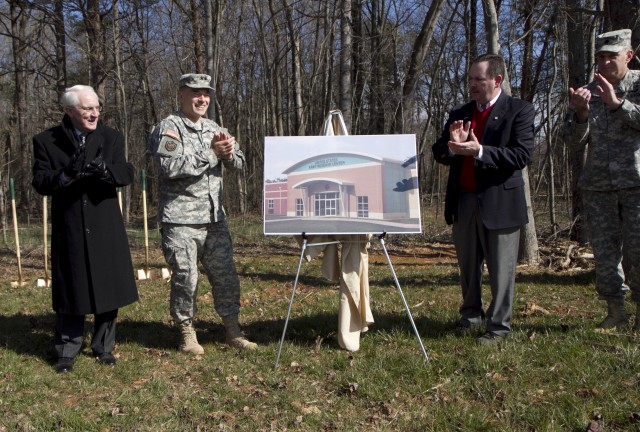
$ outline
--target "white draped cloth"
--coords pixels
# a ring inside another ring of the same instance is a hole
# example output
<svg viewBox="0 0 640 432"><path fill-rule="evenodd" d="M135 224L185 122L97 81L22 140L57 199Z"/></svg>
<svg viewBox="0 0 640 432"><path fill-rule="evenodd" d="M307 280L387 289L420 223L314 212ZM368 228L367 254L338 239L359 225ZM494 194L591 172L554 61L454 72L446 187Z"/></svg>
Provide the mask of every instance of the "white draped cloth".
<svg viewBox="0 0 640 432"><path fill-rule="evenodd" d="M360 346L360 335L368 330L368 326L374 322L370 306L368 271L368 251L370 235L316 235L309 237L304 257L308 261L323 253L322 264L322 275L329 280L340 283L340 301L338 315L338 342L340 347L349 351L358 351ZM341 248L341 254L339 258L338 243L324 244L313 247L313 243L326 243L328 242L340 242ZM298 242L302 244L302 239L297 237Z"/></svg>
<svg viewBox="0 0 640 432"><path fill-rule="evenodd" d="M360 346L360 335L368 330L368 326L374 322L370 307L369 294L368 265L368 251L370 235L362 234L358 235L315 235L308 238L308 244L332 242L341 242L341 256L339 260L337 243L306 247L305 259L309 261L323 253L322 270L323 276L332 281L340 283L340 301L338 315L338 342L340 347L349 351L358 351ZM329 113L323 125L323 134L327 136L340 135L348 135L346 124L339 110L334 110ZM297 237L298 242L302 245L302 237Z"/></svg>

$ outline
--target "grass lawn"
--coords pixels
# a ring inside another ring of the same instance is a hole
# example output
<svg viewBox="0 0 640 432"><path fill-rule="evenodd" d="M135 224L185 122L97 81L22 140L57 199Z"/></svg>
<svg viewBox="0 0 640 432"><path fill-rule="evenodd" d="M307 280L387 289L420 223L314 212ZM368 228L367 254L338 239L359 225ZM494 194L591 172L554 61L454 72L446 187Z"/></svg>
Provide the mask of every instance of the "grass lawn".
<svg viewBox="0 0 640 432"><path fill-rule="evenodd" d="M54 321L48 288L37 287L34 280L43 275L42 253L35 248L23 252L23 271L28 284L12 288L10 282L17 279L14 256L5 248L0 257L5 276L0 284L0 423L0 431L355 431L585 431L591 422L607 431L640 431L640 369L639 336L630 332L601 333L594 331L606 308L594 295L594 273L589 267L557 272L547 267L519 267L512 334L496 349L475 345L476 334L460 336L454 332L460 298L457 266L450 244L427 242L420 236L389 237L386 245L430 361L425 361L379 244L373 241L370 254L371 306L376 321L362 338L359 352L341 351L336 341L338 286L321 278L320 259L303 265L279 366L274 368L300 252L290 237L262 237L260 223L231 221L242 288L241 324L248 337L260 345L255 352L239 352L225 345L222 323L214 311L208 282L201 276L196 327L205 355L194 357L177 352L178 332L171 324L168 312L169 284L162 280L139 281L140 301L119 311L115 368L97 364L86 347L70 374L56 374L52 368L51 343ZM165 265L156 242L152 242L150 266L157 269ZM134 247L134 267L144 268L144 250ZM635 312L635 305L627 302L628 313Z"/></svg>

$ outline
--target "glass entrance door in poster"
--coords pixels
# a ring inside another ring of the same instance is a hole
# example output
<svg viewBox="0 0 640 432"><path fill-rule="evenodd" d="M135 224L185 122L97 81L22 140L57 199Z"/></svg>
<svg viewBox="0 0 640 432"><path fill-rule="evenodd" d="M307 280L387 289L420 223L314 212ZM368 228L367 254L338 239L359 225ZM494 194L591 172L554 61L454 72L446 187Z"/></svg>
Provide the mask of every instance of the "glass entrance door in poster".
<svg viewBox="0 0 640 432"><path fill-rule="evenodd" d="M339 214L339 193L335 192L329 192L327 193L316 193L314 201L315 201L315 216L335 216Z"/></svg>

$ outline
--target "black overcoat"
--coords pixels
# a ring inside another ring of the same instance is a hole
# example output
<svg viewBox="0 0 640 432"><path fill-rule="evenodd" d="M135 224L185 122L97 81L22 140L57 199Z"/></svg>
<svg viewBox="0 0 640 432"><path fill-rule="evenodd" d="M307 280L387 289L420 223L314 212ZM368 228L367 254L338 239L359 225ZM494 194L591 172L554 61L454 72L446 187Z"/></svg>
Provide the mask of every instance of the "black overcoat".
<svg viewBox="0 0 640 432"><path fill-rule="evenodd" d="M70 119L65 115L61 124L36 135L33 139L34 159L32 184L39 194L51 196L51 218L52 226L51 255L52 277L52 305L55 312L79 315L107 312L135 302L138 298L128 241L117 197L117 187L130 184L133 179L133 167L125 159L123 136L115 130L101 124L86 137L87 162L92 161L100 148L108 170L111 175L111 181L102 180L96 177L86 177L61 187L60 175L76 149L76 139Z"/></svg>

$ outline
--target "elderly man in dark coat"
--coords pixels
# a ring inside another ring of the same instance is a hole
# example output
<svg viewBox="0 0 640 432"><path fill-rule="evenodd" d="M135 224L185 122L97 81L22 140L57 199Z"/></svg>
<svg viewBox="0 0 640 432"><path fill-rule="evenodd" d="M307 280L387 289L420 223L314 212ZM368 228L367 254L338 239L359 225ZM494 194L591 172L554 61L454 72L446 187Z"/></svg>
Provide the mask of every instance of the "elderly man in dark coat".
<svg viewBox="0 0 640 432"><path fill-rule="evenodd" d="M71 371L74 360L82 348L85 314L94 314L94 328L91 346L93 353L100 363L113 365L116 361L114 354L116 320L119 308L134 302L138 299L128 242L117 198L117 187L131 184L133 177L133 167L125 159L123 136L117 131L99 123L100 107L97 95L90 86L75 86L66 90L61 99L61 104L65 113L62 123L33 137L34 159L32 184L39 194L52 196L52 305L56 315L54 344L58 359L54 369L59 372Z"/></svg>

